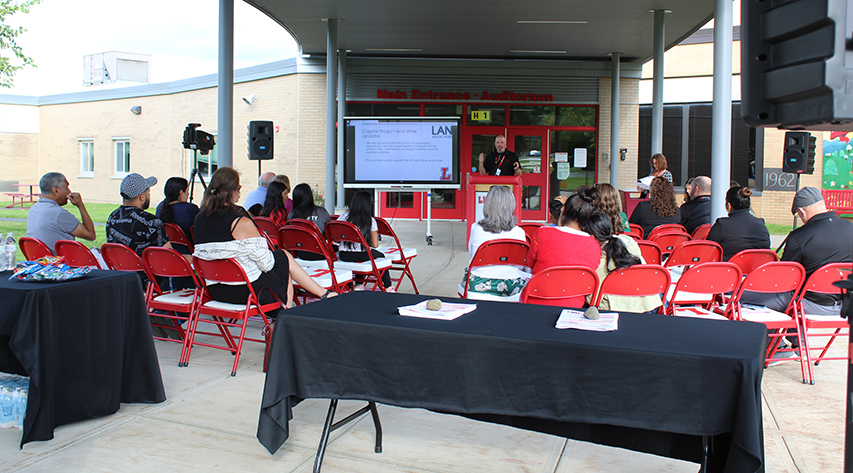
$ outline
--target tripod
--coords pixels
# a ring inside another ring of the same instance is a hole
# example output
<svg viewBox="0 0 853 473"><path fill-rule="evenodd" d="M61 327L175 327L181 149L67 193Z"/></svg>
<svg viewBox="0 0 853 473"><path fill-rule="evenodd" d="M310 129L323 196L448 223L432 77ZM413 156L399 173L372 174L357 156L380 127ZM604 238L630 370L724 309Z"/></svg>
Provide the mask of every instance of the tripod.
<svg viewBox="0 0 853 473"><path fill-rule="evenodd" d="M193 167L190 176L190 185L189 202L192 203L194 194L194 189L195 177L197 174L205 191L207 186L204 180L203 175L199 173L198 168L198 160L197 158L198 154L198 150L194 150Z"/></svg>

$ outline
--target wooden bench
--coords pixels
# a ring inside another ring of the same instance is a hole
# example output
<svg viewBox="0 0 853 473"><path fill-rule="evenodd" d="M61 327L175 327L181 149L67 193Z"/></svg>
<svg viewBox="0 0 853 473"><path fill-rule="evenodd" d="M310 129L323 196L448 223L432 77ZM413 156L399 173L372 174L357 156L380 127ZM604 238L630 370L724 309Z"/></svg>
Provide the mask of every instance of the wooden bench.
<svg viewBox="0 0 853 473"><path fill-rule="evenodd" d="M12 198L12 204L7 205L6 208L12 208L16 206L16 205L20 205L23 210L24 208L24 204L32 201L30 195L18 193L4 193ZM18 201L16 200L21 199Z"/></svg>
<svg viewBox="0 0 853 473"><path fill-rule="evenodd" d="M824 199L827 210L833 210L839 214L853 214L853 190L827 190L825 189L821 191Z"/></svg>

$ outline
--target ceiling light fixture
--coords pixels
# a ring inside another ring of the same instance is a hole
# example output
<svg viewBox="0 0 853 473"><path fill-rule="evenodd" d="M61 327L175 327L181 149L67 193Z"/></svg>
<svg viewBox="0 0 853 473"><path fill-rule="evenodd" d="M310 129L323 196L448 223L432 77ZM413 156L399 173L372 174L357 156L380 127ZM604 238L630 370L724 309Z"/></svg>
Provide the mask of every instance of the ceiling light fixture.
<svg viewBox="0 0 853 473"><path fill-rule="evenodd" d="M589 24L588 20L518 20L516 24Z"/></svg>
<svg viewBox="0 0 853 473"><path fill-rule="evenodd" d="M373 51L394 52L420 52L424 51L420 48L366 48L366 51Z"/></svg>
<svg viewBox="0 0 853 473"><path fill-rule="evenodd" d="M566 50L510 50L510 53L532 53L553 54L566 54Z"/></svg>

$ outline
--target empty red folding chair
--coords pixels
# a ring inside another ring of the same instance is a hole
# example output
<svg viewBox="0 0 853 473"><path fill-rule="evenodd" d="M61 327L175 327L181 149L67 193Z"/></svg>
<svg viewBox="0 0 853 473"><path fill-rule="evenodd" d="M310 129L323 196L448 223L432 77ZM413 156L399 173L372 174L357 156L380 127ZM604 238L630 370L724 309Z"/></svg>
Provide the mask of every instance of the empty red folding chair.
<svg viewBox="0 0 853 473"><path fill-rule="evenodd" d="M234 258L206 261L193 256L193 265L198 273L202 289L202 299L197 308L197 314L191 322L187 352L185 358L187 365L193 346L197 345L229 351L235 356L231 376L235 376L241 353L243 342L247 340L265 344L265 340L245 337L249 317L260 316L264 324L268 325L267 312L283 308L284 304L274 293L265 288L274 298L273 302L260 305L259 299L244 270ZM233 304L212 300L207 289L207 283L247 284L249 294L245 304ZM226 346L217 345L196 339L198 335L222 336L225 340ZM198 327L201 322L214 324L220 330L220 334L209 332L199 332ZM239 328L240 332L235 343L231 328ZM204 314L210 318L202 317Z"/></svg>
<svg viewBox="0 0 853 473"><path fill-rule="evenodd" d="M741 271L736 265L726 262L709 262L693 266L686 270L672 286L672 290L667 295L666 313L670 315L718 319L734 319L734 312L731 302L716 312L712 310L715 298L724 294L736 291L742 279Z"/></svg>
<svg viewBox="0 0 853 473"><path fill-rule="evenodd" d="M746 249L748 250L743 250L732 256L728 261L735 264L740 268L742 273L746 275L765 263L779 261L779 257L773 250L767 249Z"/></svg>
<svg viewBox="0 0 853 473"><path fill-rule="evenodd" d="M45 256L52 256L54 255L50 248L43 242L35 238L23 236L19 240L19 246L26 260L31 261L38 259Z"/></svg>
<svg viewBox="0 0 853 473"><path fill-rule="evenodd" d="M283 249L293 253L297 251L308 252L323 257L315 262L320 265L304 267L309 276L322 287L340 293L349 291L353 280L353 274L351 270L339 269L335 268L334 257L328 251L325 240L320 240L318 233L299 226L288 225L279 229L279 241ZM300 287L294 281L294 288L298 291L294 295L294 299L301 296L303 303L307 298L316 299L317 297L305 291L299 291Z"/></svg>
<svg viewBox="0 0 853 473"><path fill-rule="evenodd" d="M660 296L668 291L670 284L670 274L663 266L651 264L642 264L611 271L601 284L594 305L600 306L604 295L610 295L636 297L643 296Z"/></svg>
<svg viewBox="0 0 853 473"><path fill-rule="evenodd" d="M198 306L201 302L201 287L194 271L185 257L173 249L162 247L148 247L143 251L142 260L147 272L152 276L151 281L155 281L154 277L171 278L191 278L195 287L165 291L156 282L149 284L146 293L146 305L150 315L155 317L152 321L152 326L176 331L181 339L154 336L155 339L182 343L182 349L178 365L185 366L188 362L190 337L188 332L191 328Z"/></svg>
<svg viewBox="0 0 853 473"><path fill-rule="evenodd" d="M89 248L76 241L70 240L58 240L55 245L55 251L57 256L63 256L66 264L73 267L90 267L94 269L102 269L97 259Z"/></svg>
<svg viewBox="0 0 853 473"><path fill-rule="evenodd" d="M678 266L693 265L710 262L718 262L722 260L722 255L723 251L719 243L703 240L701 241L688 241L678 244L672 251L664 266L670 268Z"/></svg>
<svg viewBox="0 0 853 473"><path fill-rule="evenodd" d="M468 290L470 277L473 269L478 267L511 265L520 267L529 268L527 257L529 246L526 242L510 239L497 239L485 242L479 247L469 264L465 280L458 288L458 295L463 298L469 298ZM520 293L516 296L502 297L471 292L472 299L481 299L508 301L514 302L520 300Z"/></svg>
<svg viewBox="0 0 853 473"><path fill-rule="evenodd" d="M663 233L687 233L685 227L679 224L662 224L652 229L652 231L644 237L648 240L652 240L657 235Z"/></svg>
<svg viewBox="0 0 853 473"><path fill-rule="evenodd" d="M588 296L588 300L594 301L596 296L599 284L598 276L594 270L581 266L558 266L542 271L531 278L521 293L520 302L543 305L562 305L558 302L567 298L579 296Z"/></svg>
<svg viewBox="0 0 853 473"><path fill-rule="evenodd" d="M369 246L361 233L356 226L349 222L336 220L326 224L325 229L329 242L339 244L343 242L356 243L361 244L369 259L363 262L349 262L339 261L335 262L335 269L346 269L352 271L356 275L363 276L365 285L371 282L374 283L373 290L379 289L384 292L386 289L382 283L382 275L392 266L392 258L387 256L383 258L374 258Z"/></svg>
<svg viewBox="0 0 853 473"><path fill-rule="evenodd" d="M544 225L542 223L532 222L526 222L524 223L519 223L518 226L523 229L525 233L528 238L528 242L532 241L533 238L538 229Z"/></svg>
<svg viewBox="0 0 853 473"><path fill-rule="evenodd" d="M644 238L644 231L641 225L629 223L629 225L631 233L639 234L641 240Z"/></svg>
<svg viewBox="0 0 853 473"><path fill-rule="evenodd" d="M709 233L711 228L711 224L703 224L696 228L691 235L692 240L705 240Z"/></svg>
<svg viewBox="0 0 853 473"><path fill-rule="evenodd" d="M145 267L141 258L131 249L125 245L114 243L103 243L100 250L105 262L110 270L145 273L146 278L150 281L153 279Z"/></svg>
<svg viewBox="0 0 853 473"><path fill-rule="evenodd" d="M417 256L417 248L403 248L399 238L389 223L383 218L377 217L375 218L378 228L378 234L391 237L395 246L377 248L387 256L392 258L392 266L388 269L389 273L392 271L400 271L399 278L391 277L392 282L397 282L395 289L398 292L404 277L408 277L413 287L415 294L419 294L410 266L411 261Z"/></svg>
<svg viewBox="0 0 853 473"><path fill-rule="evenodd" d="M812 361L816 367L823 360L848 360L848 352L843 352L843 356L830 357L826 356L828 351L832 344L839 335L846 337L849 329L849 323L847 319L839 316L832 316L809 314L805 312L803 302L804 297L807 292L812 292L824 294L841 295L841 289L834 286L834 282L845 279L853 268L853 263L832 263L823 266L810 275L797 299L798 308L802 317L802 321L805 329L804 336L806 344L800 346L802 351L804 346L808 347L808 361ZM830 338L824 346L814 346L811 341L819 337ZM812 350L822 350L816 358L811 356ZM814 374L810 367L810 379L814 382Z"/></svg>
<svg viewBox="0 0 853 473"><path fill-rule="evenodd" d="M765 364L768 365L777 351L780 351L781 337L792 336L787 330L794 332L798 340L799 347L807 347L805 339L802 335L800 314L796 301L805 280L805 271L800 263L780 261L766 263L749 273L742 282L731 303L737 318L741 320L762 323L767 327L770 340L767 350ZM780 312L764 307L754 307L740 302L744 291L763 293L780 293L793 292L784 312ZM794 360L800 360L804 384L812 379L807 373L810 369L807 358L808 350L804 349L798 355L792 347L781 351L791 352Z"/></svg>
<svg viewBox="0 0 853 473"><path fill-rule="evenodd" d="M658 265L662 263L662 251L660 247L657 243L644 240L639 240L637 243L640 249L643 258L646 264L654 264Z"/></svg>
<svg viewBox="0 0 853 473"><path fill-rule="evenodd" d="M663 256L666 257L673 251L675 247L684 242L691 241L691 238L689 234L682 232L664 232L655 234L656 233L652 232L653 236L648 239L658 244L662 251Z"/></svg>
<svg viewBox="0 0 853 473"><path fill-rule="evenodd" d="M253 221L259 230L268 240L274 246L270 249L275 249L279 248L278 241L278 231L280 227L276 221L267 217L253 217Z"/></svg>
<svg viewBox="0 0 853 473"><path fill-rule="evenodd" d="M194 251L194 246L183 231L178 225L170 223L164 223L164 228L168 238L173 247L176 245L180 245L188 249L188 250L191 255Z"/></svg>

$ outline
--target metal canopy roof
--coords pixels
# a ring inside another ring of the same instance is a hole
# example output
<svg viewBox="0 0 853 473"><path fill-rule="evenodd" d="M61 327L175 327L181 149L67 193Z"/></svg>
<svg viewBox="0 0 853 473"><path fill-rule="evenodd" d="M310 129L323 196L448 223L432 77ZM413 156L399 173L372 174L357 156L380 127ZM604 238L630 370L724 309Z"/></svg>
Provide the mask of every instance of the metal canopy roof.
<svg viewBox="0 0 853 473"><path fill-rule="evenodd" d="M668 9L665 25L667 49L677 44L713 18L714 0L490 0L435 0L418 2L395 0L244 0L280 24L292 34L303 54L326 55L327 18L338 18L338 47L357 57L381 57L609 61L608 52L624 53L623 62L641 63L651 58L653 50L653 10Z"/></svg>

